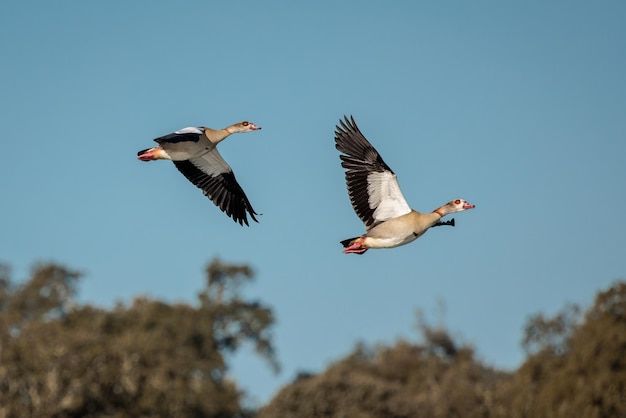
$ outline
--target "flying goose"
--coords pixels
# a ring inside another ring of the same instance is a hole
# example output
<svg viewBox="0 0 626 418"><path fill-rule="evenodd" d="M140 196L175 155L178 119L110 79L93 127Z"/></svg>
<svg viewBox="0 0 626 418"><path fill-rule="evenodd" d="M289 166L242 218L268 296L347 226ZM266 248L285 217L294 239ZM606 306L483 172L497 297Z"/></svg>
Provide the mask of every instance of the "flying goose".
<svg viewBox="0 0 626 418"><path fill-rule="evenodd" d="M220 142L232 134L249 132L262 129L249 121L245 121L217 130L205 127L187 127L170 134L154 139L160 146L138 151L138 159L142 161L149 161L162 159L172 160L177 169L192 183L203 191L204 195L236 222L248 225L247 212L256 223L256 214L242 188L238 183L232 170L219 153L216 147Z"/></svg>
<svg viewBox="0 0 626 418"><path fill-rule="evenodd" d="M346 169L345 175L349 198L356 213L365 225L367 232L360 236L341 241L345 253L364 254L369 248L391 248L407 244L417 239L433 226L447 225L454 226L454 219L444 222L439 219L449 214L474 208L475 206L462 199L455 199L429 213L421 213L411 209L402 194L395 174L364 136L356 125L353 117L349 119L344 115L345 122L340 120L340 126L336 126L335 136L336 148L345 155L340 155L342 167Z"/></svg>

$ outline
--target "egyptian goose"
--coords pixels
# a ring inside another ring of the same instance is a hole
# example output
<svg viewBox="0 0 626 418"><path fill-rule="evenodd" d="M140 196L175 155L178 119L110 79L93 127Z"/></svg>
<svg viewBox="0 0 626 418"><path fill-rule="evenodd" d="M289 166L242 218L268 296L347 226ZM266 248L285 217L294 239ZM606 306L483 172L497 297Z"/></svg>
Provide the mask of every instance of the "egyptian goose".
<svg viewBox="0 0 626 418"><path fill-rule="evenodd" d="M363 235L341 241L345 253L362 254L371 248L391 248L407 244L417 239L433 226L446 225L454 226L454 219L444 223L440 219L446 215L476 207L462 199L453 200L429 213L421 213L411 209L403 196L394 173L360 131L352 117L350 121L344 115L345 121L340 120L341 126L336 126L335 137L336 147L341 153L342 167L346 169L346 180L349 197L356 213L365 225L367 232Z"/></svg>
<svg viewBox="0 0 626 418"><path fill-rule="evenodd" d="M142 161L149 161L162 159L172 160L177 169L192 183L196 186L226 214L241 225L248 225L247 212L256 223L256 214L243 190L237 181L231 168L222 157L216 148L217 144L232 134L249 132L262 129L253 123L244 121L219 130L203 127L187 127L170 134L154 139L160 146L137 152L138 159Z"/></svg>

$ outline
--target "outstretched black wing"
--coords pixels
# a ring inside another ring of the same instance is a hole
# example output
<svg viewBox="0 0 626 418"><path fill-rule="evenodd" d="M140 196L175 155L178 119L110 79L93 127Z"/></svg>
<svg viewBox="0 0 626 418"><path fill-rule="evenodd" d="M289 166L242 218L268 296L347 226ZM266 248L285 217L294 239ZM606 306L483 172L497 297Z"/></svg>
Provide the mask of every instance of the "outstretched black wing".
<svg viewBox="0 0 626 418"><path fill-rule="evenodd" d="M209 152L198 157L183 161L173 161L178 170L191 182L202 190L203 194L211 200L224 212L236 222L248 225L247 213L255 222L259 222L254 215L257 215L240 185L239 185L231 168L223 159L215 148Z"/></svg>
<svg viewBox="0 0 626 418"><path fill-rule="evenodd" d="M335 136L336 148L345 155L340 155L342 167L346 169L345 177L350 200L356 213L368 229L383 221L409 213L411 209L402 194L395 174L361 132L352 117L348 118L344 116L344 120L340 120L340 126L336 126Z"/></svg>

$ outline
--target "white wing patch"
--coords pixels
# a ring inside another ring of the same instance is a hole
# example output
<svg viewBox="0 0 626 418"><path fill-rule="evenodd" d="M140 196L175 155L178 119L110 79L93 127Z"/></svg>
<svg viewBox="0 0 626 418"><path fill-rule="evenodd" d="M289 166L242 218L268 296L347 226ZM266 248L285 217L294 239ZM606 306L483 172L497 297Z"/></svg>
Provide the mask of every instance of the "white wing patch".
<svg viewBox="0 0 626 418"><path fill-rule="evenodd" d="M202 134L203 132L204 131L196 127L185 127L185 128L178 130L173 133L178 134L190 134L188 133L197 134Z"/></svg>
<svg viewBox="0 0 626 418"><path fill-rule="evenodd" d="M215 177L223 173L228 173L232 171L230 167L221 156L217 150L218 149L213 148L212 150L200 156L188 160L193 164L199 169L212 177Z"/></svg>
<svg viewBox="0 0 626 418"><path fill-rule="evenodd" d="M383 172L372 172L367 176L368 186L368 199L369 207L374 210L373 216L376 221L382 222L409 213L411 209L402 194L395 174L387 171Z"/></svg>

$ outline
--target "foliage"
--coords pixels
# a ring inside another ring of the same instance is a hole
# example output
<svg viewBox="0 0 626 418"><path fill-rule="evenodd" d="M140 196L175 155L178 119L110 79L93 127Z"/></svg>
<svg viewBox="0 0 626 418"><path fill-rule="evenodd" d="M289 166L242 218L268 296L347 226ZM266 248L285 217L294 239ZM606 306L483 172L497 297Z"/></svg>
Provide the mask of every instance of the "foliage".
<svg viewBox="0 0 626 418"><path fill-rule="evenodd" d="M285 388L265 407L260 410L257 418L276 417L290 418L329 417L379 418L398 417L488 417L497 407L493 396L498 384L508 378L507 373L497 371L476 361L473 351L469 346L457 344L443 328L430 326L421 320L419 326L423 331L424 345L414 344L401 340L392 347L380 347L373 349L360 345L346 358L332 365L321 375L300 378Z"/></svg>
<svg viewBox="0 0 626 418"><path fill-rule="evenodd" d="M568 338L580 317L580 308L576 305L570 304L552 318L547 318L542 314L536 314L531 317L525 328L522 345L527 354L531 354L548 351L555 354L564 352L568 345Z"/></svg>
<svg viewBox="0 0 626 418"><path fill-rule="evenodd" d="M563 317L571 315L572 309L566 310L552 319L549 323L569 323L564 328L556 327L557 338L564 341L561 350L553 350L552 344L543 344L544 348L528 358L516 373L514 383L511 387L513 417L626 417L626 282L619 282L609 289L597 295L594 305L587 311L582 322L575 324L573 320L562 321ZM554 341L555 337L546 333L546 341Z"/></svg>
<svg viewBox="0 0 626 418"><path fill-rule="evenodd" d="M207 268L206 287L199 293L197 304L170 304L142 297L108 310L88 305L78 306L73 302L80 273L55 265L36 265L29 280L19 285L11 282L9 268L0 264L0 418L27 417L59 418L70 417L252 417L256 413L241 407L242 395L235 382L227 378L227 355L250 343L276 372L278 368L270 333L274 320L271 310L256 301L245 300L239 289L255 275L249 266L225 264L215 259ZM620 282L598 294L593 305L585 311L571 304L552 317L538 314L529 317L521 343L528 356L517 371L500 371L477 359L471 346L460 343L442 326L432 326L418 313L419 344L400 339L392 346L369 347L359 343L351 353L319 374L301 373L256 414L257 418L281 417L286 418L340 417L344 418L459 417L501 418L626 417L626 282Z"/></svg>
<svg viewBox="0 0 626 418"><path fill-rule="evenodd" d="M409 417L480 417L484 418L577 417L626 417L626 283L620 282L597 296L595 303L582 318L580 307L569 305L553 317L534 315L529 319L522 342L529 356L517 371L505 372L486 366L476 359L472 349L455 341L443 327L433 327L418 316L418 327L423 337L423 345L400 341L393 346L373 349L360 345L348 356L318 375L303 374L280 391L271 402L259 411L258 418L281 417L285 418L342 417L348 418Z"/></svg>
<svg viewBox="0 0 626 418"><path fill-rule="evenodd" d="M199 296L199 305L171 304L139 297L128 306L120 305L109 311L91 306L74 306L72 300L80 274L56 265L47 265L35 267L31 279L19 286L11 284L6 267L0 270L0 417L236 417L248 414L241 406L241 394L234 383L226 377L227 367L224 356L240 347L242 343L251 342L259 353L276 369L277 365L269 333L274 320L271 311L257 302L243 300L237 290L242 281L252 279L250 267L226 265L214 260L207 268L207 284Z"/></svg>

